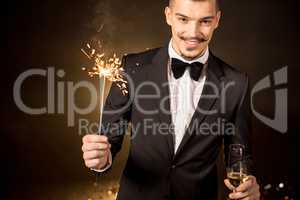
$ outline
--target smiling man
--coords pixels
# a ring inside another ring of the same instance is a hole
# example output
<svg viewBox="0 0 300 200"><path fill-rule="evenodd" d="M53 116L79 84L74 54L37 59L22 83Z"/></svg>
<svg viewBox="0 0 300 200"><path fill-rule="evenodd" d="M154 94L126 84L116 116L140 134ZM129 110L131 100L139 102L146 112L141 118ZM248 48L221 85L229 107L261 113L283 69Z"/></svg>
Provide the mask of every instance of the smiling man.
<svg viewBox="0 0 300 200"><path fill-rule="evenodd" d="M216 163L218 155L224 149L225 158L228 158L228 149L231 144L240 144L245 147L243 160L248 176L236 189L226 178L225 185L233 192L229 195L229 199L256 200L260 198L259 187L254 174L250 140L249 115L248 79L246 75L233 68L212 54L208 46L214 32L218 26L221 15L218 2L214 0L170 0L169 6L165 8L166 22L171 27L172 37L168 44L164 47L126 56L123 60L123 66L129 78L129 87L133 89L129 91L129 95L124 96L117 86L113 84L104 108L102 136L94 135L86 135L83 139L83 156L86 166L100 173L109 170L117 153L119 152L126 129L125 122L131 122L132 126L131 133L132 137L129 155L121 180L117 200L217 200L218 187L217 180L224 177L217 177Z"/></svg>
<svg viewBox="0 0 300 200"><path fill-rule="evenodd" d="M172 46L177 53L184 58L188 60L192 60L199 57L203 55L206 50L215 30L218 26L220 18L221 13L219 10L218 2L214 1L181 1L171 0L168 7L165 8L166 21L170 25L172 33Z"/></svg>

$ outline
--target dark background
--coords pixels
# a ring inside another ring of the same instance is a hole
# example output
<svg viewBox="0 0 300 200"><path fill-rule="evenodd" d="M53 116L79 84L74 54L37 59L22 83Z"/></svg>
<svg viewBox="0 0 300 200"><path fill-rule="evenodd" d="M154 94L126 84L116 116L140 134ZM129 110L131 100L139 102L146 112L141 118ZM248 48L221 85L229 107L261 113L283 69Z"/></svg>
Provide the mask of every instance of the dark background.
<svg viewBox="0 0 300 200"><path fill-rule="evenodd" d="M94 175L85 167L81 157L81 137L78 133L78 118L85 118L96 122L98 118L97 110L89 115L81 116L76 115L75 127L67 127L67 114L28 115L19 110L13 101L13 85L18 76L26 70L33 68L47 69L47 67L54 66L56 70L63 69L67 74L58 81L75 81L88 80L86 73L81 71L81 67L86 64L86 58L80 51L86 42L99 37L106 42L105 47L109 50L113 49L120 55L125 53L142 51L146 49L163 45L169 40L169 30L164 20L163 10L167 1L155 0L150 1L132 0L125 1L120 0L110 1L106 0L64 1L47 0L43 1L33 0L29 1L12 1L8 4L2 4L2 32L4 36L4 46L1 51L2 58L1 75L1 139L0 143L1 157L1 165L0 178L5 199L72 199L69 194L78 195L85 194L94 179ZM258 178L262 186L271 183L274 189L281 181L288 186L289 193L296 191L299 174L297 139L299 106L298 101L299 94L297 81L299 70L297 65L298 23L296 1L262 0L245 1L229 0L222 3L223 14L220 26L214 37L210 47L215 54L240 70L249 73L252 86L261 79L284 66L288 66L288 133L282 134L268 127L253 116L253 148L257 169ZM23 82L22 97L27 105L38 108L47 104L46 77L33 77ZM273 117L274 103L274 92L270 89L259 94L255 100L255 108L266 116ZM118 180L125 159L127 147L118 158L113 170L105 176L107 180ZM84 108L89 102L89 93L80 89L76 95L76 104ZM101 33L95 31L104 23ZM98 80L91 80L96 86Z"/></svg>

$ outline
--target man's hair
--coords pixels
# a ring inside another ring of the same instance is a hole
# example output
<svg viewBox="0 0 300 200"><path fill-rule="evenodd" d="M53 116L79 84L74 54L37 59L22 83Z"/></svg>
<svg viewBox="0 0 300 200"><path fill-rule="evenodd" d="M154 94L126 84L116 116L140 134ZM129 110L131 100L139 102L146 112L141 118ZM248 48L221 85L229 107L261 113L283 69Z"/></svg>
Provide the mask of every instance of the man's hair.
<svg viewBox="0 0 300 200"><path fill-rule="evenodd" d="M220 9L220 0L214 0L216 4L216 10L219 11ZM169 6L171 6L174 2L174 0L169 0ZM209 1L207 0L189 0L192 1Z"/></svg>

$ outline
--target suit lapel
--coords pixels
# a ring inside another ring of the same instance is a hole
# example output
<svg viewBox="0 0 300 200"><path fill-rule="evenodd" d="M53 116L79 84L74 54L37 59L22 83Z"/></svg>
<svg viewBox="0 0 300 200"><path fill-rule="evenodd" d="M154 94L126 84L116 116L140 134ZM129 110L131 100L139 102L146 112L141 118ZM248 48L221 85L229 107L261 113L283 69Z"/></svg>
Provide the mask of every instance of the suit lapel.
<svg viewBox="0 0 300 200"><path fill-rule="evenodd" d="M165 123L163 124L171 125L172 123L172 116L170 110L170 95L168 83L168 69L167 67L169 59L168 51L168 47L167 45L158 50L157 54L153 57L152 64L150 72L148 72L148 76L150 80L152 80L159 86L161 94L161 98L156 101L155 100L156 105L159 110L159 115L160 123ZM170 158L173 158L174 154L174 131L170 129L169 128L169 132L165 136L166 141L168 148Z"/></svg>
<svg viewBox="0 0 300 200"><path fill-rule="evenodd" d="M196 109L193 115L189 125L179 146L175 155L175 159L176 159L188 141L190 139L191 135L195 133L195 128L199 126L205 119L208 113L206 112L210 111L216 102L217 98L215 95L216 93L215 88L217 88L219 93L220 91L220 80L223 75L223 72L210 51L209 61L208 59L207 75L203 90ZM197 126L195 127L194 123L193 123L196 119L197 120L196 122ZM214 97L209 97L209 95L211 95Z"/></svg>
<svg viewBox="0 0 300 200"><path fill-rule="evenodd" d="M218 97L212 98L213 97L207 98L208 95L215 95L214 87L212 85L220 89L220 81L224 74L222 70L212 52L210 52L209 61L208 59L207 75L202 94L198 102L197 108L194 113L188 128L177 150L176 154L174 154L174 130L170 129L169 133L165 137L168 148L170 158L175 159L177 158L184 148L185 144L187 143L191 136L195 131L195 126L193 126L194 120L197 120L197 126L204 121L207 115L207 114L200 111L209 111L214 105ZM151 70L148 71L147 77L159 86L161 93L161 98L154 102L159 110L159 115L160 123L164 123L170 125L172 124L172 116L170 110L170 93L168 83L168 71L167 67L169 59L168 51L168 47L167 45L158 50L158 51L153 58L151 66Z"/></svg>

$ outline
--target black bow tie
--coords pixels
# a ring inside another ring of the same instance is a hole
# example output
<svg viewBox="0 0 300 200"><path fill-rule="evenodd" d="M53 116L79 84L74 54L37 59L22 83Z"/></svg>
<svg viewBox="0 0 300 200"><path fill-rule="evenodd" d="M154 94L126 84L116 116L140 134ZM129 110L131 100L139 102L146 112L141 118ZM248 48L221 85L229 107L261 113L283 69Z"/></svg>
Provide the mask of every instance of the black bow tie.
<svg viewBox="0 0 300 200"><path fill-rule="evenodd" d="M171 63L171 68L173 72L174 77L177 79L181 77L184 73L187 67L190 67L190 76L193 80L198 81L198 80L200 76L204 65L201 63L200 62L186 63L178 59L174 58L172 58Z"/></svg>

